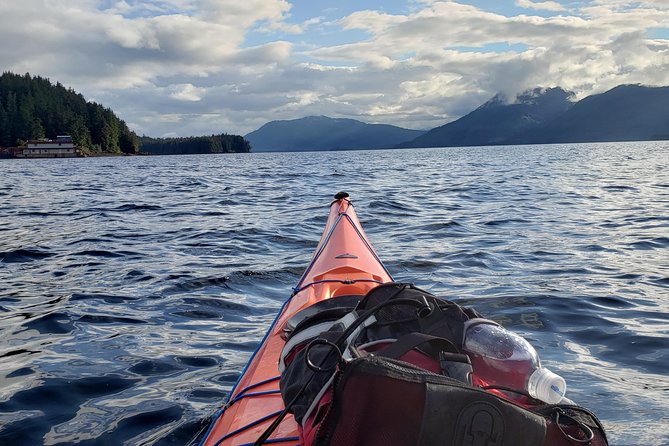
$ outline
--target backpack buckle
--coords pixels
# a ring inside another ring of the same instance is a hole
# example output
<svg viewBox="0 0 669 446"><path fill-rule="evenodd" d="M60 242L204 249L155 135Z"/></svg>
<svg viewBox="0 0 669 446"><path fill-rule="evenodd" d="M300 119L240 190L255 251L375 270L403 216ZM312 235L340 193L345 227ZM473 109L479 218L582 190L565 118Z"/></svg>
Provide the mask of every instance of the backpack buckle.
<svg viewBox="0 0 669 446"><path fill-rule="evenodd" d="M465 354L441 351L439 354L440 365L443 375L471 385L472 385L472 377L473 369L469 357Z"/></svg>

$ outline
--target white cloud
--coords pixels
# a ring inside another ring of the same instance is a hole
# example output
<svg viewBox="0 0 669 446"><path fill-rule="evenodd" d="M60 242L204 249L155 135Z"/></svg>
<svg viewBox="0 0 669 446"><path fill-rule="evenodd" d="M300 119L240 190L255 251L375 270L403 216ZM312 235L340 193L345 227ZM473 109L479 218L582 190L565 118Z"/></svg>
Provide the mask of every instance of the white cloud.
<svg viewBox="0 0 669 446"><path fill-rule="evenodd" d="M368 11L353 14L342 21L347 27L367 30L371 35L370 39L350 44L333 46L312 51L312 55L320 60L354 64L362 69L367 65L390 70L402 66L399 76L406 76L403 85L419 86L432 95L443 98L444 108L448 109L447 100L459 91L483 91L490 95L500 91L511 95L535 86L560 86L585 91L599 84L606 85L650 78L648 71L655 73L653 77L669 82L669 76L660 68L667 65L667 54L658 50L654 43L642 37L647 27L662 26L669 17L660 9L634 9L624 12L608 10L606 14L594 14L588 9L589 16L567 16L551 17L525 16L507 17L453 2L434 2L414 13L404 16L394 16ZM503 52L486 48L500 43L522 45L517 52ZM436 73L454 80L443 86ZM406 52L415 54L403 63L399 63ZM377 60L385 60L386 64L377 64ZM473 51L462 47L481 49Z"/></svg>
<svg viewBox="0 0 669 446"><path fill-rule="evenodd" d="M554 1L542 1L536 2L529 0L516 0L516 5L522 8L559 12L567 10L566 8L559 3Z"/></svg>
<svg viewBox="0 0 669 446"><path fill-rule="evenodd" d="M156 50L160 49L158 37L154 29L148 27L145 21L137 22L132 22L124 19L120 16L110 16L100 31L105 33L111 43L115 43L124 48L133 49L139 49L144 48Z"/></svg>
<svg viewBox="0 0 669 446"><path fill-rule="evenodd" d="M206 89L196 87L192 84L188 83L186 84L179 84L171 85L167 88L170 91L169 96L170 97L180 101L187 101L196 102L201 100L203 96L206 92Z"/></svg>
<svg viewBox="0 0 669 446"><path fill-rule="evenodd" d="M619 10L628 10L642 8L664 9L665 10L669 9L669 5L666 0L594 0L590 3L594 5L599 5L608 8Z"/></svg>
<svg viewBox="0 0 669 446"><path fill-rule="evenodd" d="M434 127L467 113L498 92L510 95L534 86L560 86L577 91L581 96L625 83L669 84L669 41L648 38L648 29L669 28L669 4L664 0L597 0L580 9L560 10L561 16L507 15L452 1L409 1L405 13L385 13L381 1L378 8L354 12L335 21L331 17L293 18L291 4L285 0L106 0L23 0L0 2L0 41L13 43L0 46L0 65L4 70L46 76L112 108L138 132L158 136L174 132L183 135L229 132L246 133L271 120L322 114L420 128ZM518 0L517 5L526 8L558 11L558 2Z"/></svg>
<svg viewBox="0 0 669 446"><path fill-rule="evenodd" d="M246 48L237 52L230 60L231 63L236 63L248 68L250 66L257 66L260 71L264 71L272 65L281 62L287 62L292 52L292 44L284 41L279 41L259 46Z"/></svg>

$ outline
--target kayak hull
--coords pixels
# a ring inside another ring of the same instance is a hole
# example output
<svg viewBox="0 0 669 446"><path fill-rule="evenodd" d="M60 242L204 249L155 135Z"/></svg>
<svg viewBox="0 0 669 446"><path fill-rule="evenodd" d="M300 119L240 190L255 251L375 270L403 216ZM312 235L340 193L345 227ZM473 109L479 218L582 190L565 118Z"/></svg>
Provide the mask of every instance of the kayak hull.
<svg viewBox="0 0 669 446"><path fill-rule="evenodd" d="M279 391L279 358L284 345L283 330L287 321L297 313L317 303L334 297L346 295L365 295L368 291L382 283L391 282L392 278L374 251L346 194L339 193L331 205L325 228L311 261L296 286L293 294L284 304L259 347L253 355L231 393L227 402L216 415L214 421L200 444L204 446L242 445L253 444L285 408ZM283 420L267 440L278 445L297 445L299 435L298 426L290 413Z"/></svg>

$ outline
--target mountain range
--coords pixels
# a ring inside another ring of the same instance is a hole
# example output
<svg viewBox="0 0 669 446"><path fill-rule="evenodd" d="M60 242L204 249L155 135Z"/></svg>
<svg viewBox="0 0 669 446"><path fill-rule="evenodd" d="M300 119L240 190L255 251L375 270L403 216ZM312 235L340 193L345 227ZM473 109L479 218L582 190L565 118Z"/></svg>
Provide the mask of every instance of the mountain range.
<svg viewBox="0 0 669 446"><path fill-rule="evenodd" d="M457 120L431 130L419 137L411 141L399 144L399 147L438 147L490 145L503 144L509 139L532 130L556 118L567 111L573 104L573 94L560 88L541 89L537 88L517 96L513 102L507 101L500 93L470 113Z"/></svg>
<svg viewBox="0 0 669 446"><path fill-rule="evenodd" d="M389 125L369 124L350 119L336 119L322 116L283 121L272 121L245 136L254 151L290 151L395 148L440 147L495 145L623 141L669 139L669 87L653 87L638 85L622 85L605 92L576 101L573 93L557 87L544 89L540 88L529 90L510 100L499 94L465 116L429 131L411 130Z"/></svg>
<svg viewBox="0 0 669 446"><path fill-rule="evenodd" d="M378 124L369 124L352 119L334 118L323 116L310 116L300 119L272 121L244 136L250 143L254 152L278 151L311 151L334 150L368 149L389 148L422 135L425 131L406 129L390 125Z"/></svg>
<svg viewBox="0 0 669 446"><path fill-rule="evenodd" d="M510 139L505 142L512 144L545 143L635 141L669 139L669 87L649 87L638 85L621 85L604 93L587 97L574 104L564 113L555 118Z"/></svg>

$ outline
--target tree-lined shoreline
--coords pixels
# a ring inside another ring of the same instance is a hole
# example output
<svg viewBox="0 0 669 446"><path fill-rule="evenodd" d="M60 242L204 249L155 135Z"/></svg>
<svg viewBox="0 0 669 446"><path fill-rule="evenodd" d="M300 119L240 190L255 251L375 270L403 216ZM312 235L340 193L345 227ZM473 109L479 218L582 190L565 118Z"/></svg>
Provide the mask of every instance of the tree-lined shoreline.
<svg viewBox="0 0 669 446"><path fill-rule="evenodd" d="M69 135L83 154L101 153L134 154L139 152L139 137L129 129L125 122L116 116L112 110L94 102L89 102L81 95L59 83L53 84L48 79L38 76L33 77L28 73L21 75L5 72L0 77L0 146L4 147L21 146L27 140L54 139L59 135Z"/></svg>
<svg viewBox="0 0 669 446"><path fill-rule="evenodd" d="M41 140L56 140L58 136L65 135L71 137L80 155L89 156L192 154L250 152L250 144L242 136L223 133L216 135L175 138L155 138L144 136L140 137L128 128L127 124L110 109L95 102L86 101L83 95L41 76L20 75L5 71L0 77L0 148L0 152L10 156L30 141Z"/></svg>

